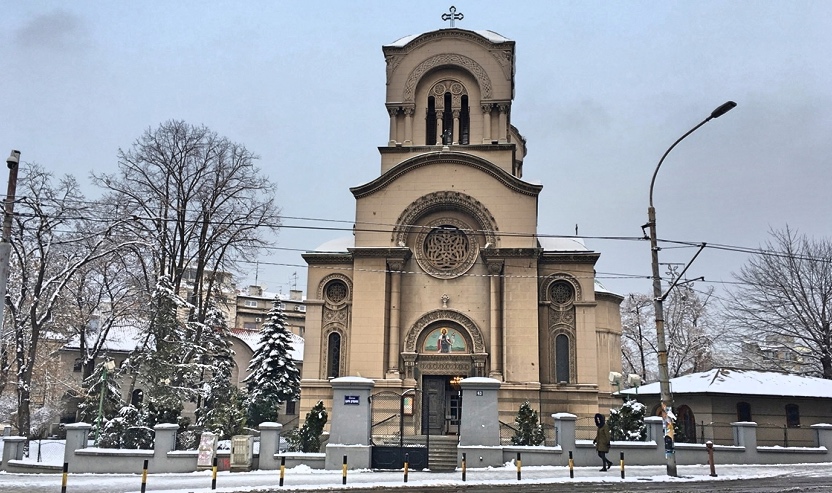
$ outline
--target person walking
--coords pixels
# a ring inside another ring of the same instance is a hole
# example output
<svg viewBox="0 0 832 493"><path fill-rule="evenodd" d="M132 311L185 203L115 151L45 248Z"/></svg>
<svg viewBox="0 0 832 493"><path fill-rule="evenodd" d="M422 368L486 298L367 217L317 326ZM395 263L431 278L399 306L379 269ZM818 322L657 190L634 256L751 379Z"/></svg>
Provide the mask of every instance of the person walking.
<svg viewBox="0 0 832 493"><path fill-rule="evenodd" d="M596 438L593 440L599 457L602 461L602 469L599 471L606 472L613 464L606 456L610 448L610 430L603 414L597 413L594 418L597 429Z"/></svg>

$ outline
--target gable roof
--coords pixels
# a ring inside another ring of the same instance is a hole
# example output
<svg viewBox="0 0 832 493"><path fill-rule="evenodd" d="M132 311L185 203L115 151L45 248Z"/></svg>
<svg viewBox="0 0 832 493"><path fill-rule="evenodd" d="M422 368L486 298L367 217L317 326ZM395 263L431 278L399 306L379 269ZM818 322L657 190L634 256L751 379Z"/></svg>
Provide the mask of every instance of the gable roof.
<svg viewBox="0 0 832 493"><path fill-rule="evenodd" d="M766 371L747 370L724 368L718 368L705 372L695 373L670 379L671 393L676 394L707 394L773 396L780 397L809 397L832 398L832 380ZM632 388L620 391L620 394L631 395L660 395L660 387L658 381L638 388Z"/></svg>

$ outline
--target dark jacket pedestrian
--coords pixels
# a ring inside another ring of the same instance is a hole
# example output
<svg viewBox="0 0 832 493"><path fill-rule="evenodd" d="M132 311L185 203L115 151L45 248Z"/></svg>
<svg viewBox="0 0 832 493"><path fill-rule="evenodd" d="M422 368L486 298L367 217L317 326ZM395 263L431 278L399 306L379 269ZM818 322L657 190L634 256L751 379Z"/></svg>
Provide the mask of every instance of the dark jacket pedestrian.
<svg viewBox="0 0 832 493"><path fill-rule="evenodd" d="M602 460L602 467L601 471L606 471L614 464L606 458L606 454L610 449L610 430L605 418L602 414L595 414L595 422L597 429L596 436L593 442L595 445L598 455Z"/></svg>

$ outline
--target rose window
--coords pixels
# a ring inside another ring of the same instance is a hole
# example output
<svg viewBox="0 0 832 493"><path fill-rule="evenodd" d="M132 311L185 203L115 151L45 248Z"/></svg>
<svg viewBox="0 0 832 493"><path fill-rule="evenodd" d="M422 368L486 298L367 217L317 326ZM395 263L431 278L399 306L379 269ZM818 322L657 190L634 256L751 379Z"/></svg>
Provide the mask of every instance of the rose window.
<svg viewBox="0 0 832 493"><path fill-rule="evenodd" d="M429 262L436 268L442 271L450 271L460 266L466 259L470 248L468 239L464 233L457 228L451 227L442 227L433 230L426 236L424 248L425 259Z"/></svg>
<svg viewBox="0 0 832 493"><path fill-rule="evenodd" d="M566 281L556 281L550 285L549 292L549 297L553 304L565 305L571 302L574 296L574 290L571 284Z"/></svg>
<svg viewBox="0 0 832 493"><path fill-rule="evenodd" d="M328 301L334 304L339 304L344 302L347 296L347 287L343 282L339 281L333 281L327 286L325 294Z"/></svg>

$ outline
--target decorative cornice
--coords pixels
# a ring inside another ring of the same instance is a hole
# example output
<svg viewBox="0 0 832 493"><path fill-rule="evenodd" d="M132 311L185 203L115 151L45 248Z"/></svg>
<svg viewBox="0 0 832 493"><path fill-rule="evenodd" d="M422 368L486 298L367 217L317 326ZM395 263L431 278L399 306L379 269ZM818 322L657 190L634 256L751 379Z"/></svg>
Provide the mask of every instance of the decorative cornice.
<svg viewBox="0 0 832 493"><path fill-rule="evenodd" d="M442 145L417 145L413 146L379 146L378 149L381 154L398 154L409 153L418 154L441 151L446 146ZM516 143L510 143L486 144L470 144L460 145L462 144L451 145L450 148L458 148L467 151L516 151ZM402 102L396 105L401 106Z"/></svg>
<svg viewBox="0 0 832 493"><path fill-rule="evenodd" d="M352 253L326 253L308 252L301 255L304 260L310 265L323 264L352 264L353 260L353 256Z"/></svg>
<svg viewBox="0 0 832 493"><path fill-rule="evenodd" d="M485 261L495 261L510 258L535 258L539 257L543 250L539 248L485 248L480 250L481 255Z"/></svg>
<svg viewBox="0 0 832 493"><path fill-rule="evenodd" d="M464 55L453 53L444 53L435 55L423 61L411 71L404 85L404 91L402 95L402 101L409 103L414 102L414 97L416 86L424 75L434 68L449 65L453 65L461 67L467 70L477 81L483 99L490 99L492 96L492 84L489 75L481 65L476 61Z"/></svg>
<svg viewBox="0 0 832 493"><path fill-rule="evenodd" d="M348 250L354 258L379 258L398 259L405 260L409 259L412 253L408 247L359 247L357 248L348 248Z"/></svg>
<svg viewBox="0 0 832 493"><path fill-rule="evenodd" d="M454 151L440 151L427 153L412 157L398 164L376 179L366 184L349 189L356 199L367 196L382 189L405 174L422 167L434 164L445 164L469 166L495 178L512 191L537 198L543 186L525 182L498 167L485 159L471 154Z"/></svg>
<svg viewBox="0 0 832 493"><path fill-rule="evenodd" d="M539 262L543 264L564 263L572 263L595 264L600 257L600 253L594 252L543 252L539 258Z"/></svg>

